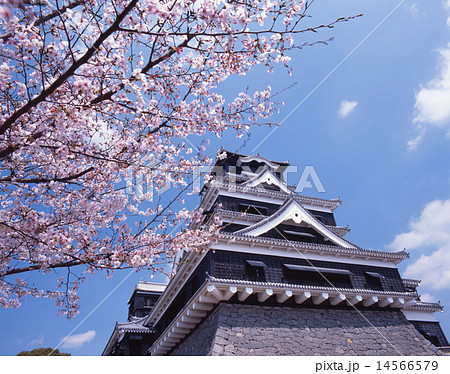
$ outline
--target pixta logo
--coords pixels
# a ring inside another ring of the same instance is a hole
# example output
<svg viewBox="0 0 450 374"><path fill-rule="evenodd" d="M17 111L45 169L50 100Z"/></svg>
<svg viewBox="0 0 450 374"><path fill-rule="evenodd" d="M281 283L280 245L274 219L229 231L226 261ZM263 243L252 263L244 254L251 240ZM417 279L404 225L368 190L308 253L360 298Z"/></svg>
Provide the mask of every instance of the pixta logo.
<svg viewBox="0 0 450 374"><path fill-rule="evenodd" d="M314 189L321 194L326 191L314 167L309 165L304 167L299 178L298 166L290 166L282 166L278 169L272 170L270 174L268 173L269 169L264 166L260 166L257 170L252 170L248 167L244 166L238 172L236 166L231 166L226 170L221 166L207 167L203 167L195 169L193 175L193 186L194 190L200 190L204 183L207 184L213 181L225 183L230 191L235 191L238 186L252 187L261 190L274 190L270 187L279 183L286 186L287 181L294 179L298 181L294 186L289 186L289 191L294 191L301 194L306 189ZM242 182L242 178L246 179L246 183ZM269 175L275 175L275 179Z"/></svg>
<svg viewBox="0 0 450 374"><path fill-rule="evenodd" d="M311 189L321 193L327 192L326 191L314 167L310 165L304 167L300 175L298 166L289 165L291 166L282 166L278 169L270 169L265 166L261 166L255 170L245 166L238 169L234 166L226 168L219 166L205 166L193 168L190 173L185 175L186 186L190 186L185 192L196 193L201 191L202 187L213 182L219 182L230 191L235 191L239 189L251 188L263 191L270 191L279 190L290 193L291 192L302 193L306 190ZM132 194L138 199L145 200L152 202L155 197L158 197L170 189L173 181L170 174L154 170L150 173L143 172L144 168L142 167L130 171L126 179L126 189L127 193ZM296 180L298 182L294 185L286 186L288 181Z"/></svg>
<svg viewBox="0 0 450 374"><path fill-rule="evenodd" d="M320 179L318 175L313 166L305 166L298 182L296 186L295 192L302 193L304 189L310 188L315 188L317 192L322 193L326 192ZM288 180L288 174L293 173L297 174L298 170L297 166L288 166L285 171L285 180ZM314 187L313 186L314 183Z"/></svg>

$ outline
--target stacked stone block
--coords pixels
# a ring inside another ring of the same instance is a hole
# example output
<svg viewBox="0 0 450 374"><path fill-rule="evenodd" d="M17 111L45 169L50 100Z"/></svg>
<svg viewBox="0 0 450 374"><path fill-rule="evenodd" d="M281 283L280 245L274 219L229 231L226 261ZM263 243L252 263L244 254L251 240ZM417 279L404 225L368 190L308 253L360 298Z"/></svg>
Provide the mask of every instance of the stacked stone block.
<svg viewBox="0 0 450 374"><path fill-rule="evenodd" d="M252 305L221 303L192 333L171 352L172 355L341 355L397 355L439 355L437 348L424 338L404 316L400 310L371 310L302 308L280 307L272 307Z"/></svg>

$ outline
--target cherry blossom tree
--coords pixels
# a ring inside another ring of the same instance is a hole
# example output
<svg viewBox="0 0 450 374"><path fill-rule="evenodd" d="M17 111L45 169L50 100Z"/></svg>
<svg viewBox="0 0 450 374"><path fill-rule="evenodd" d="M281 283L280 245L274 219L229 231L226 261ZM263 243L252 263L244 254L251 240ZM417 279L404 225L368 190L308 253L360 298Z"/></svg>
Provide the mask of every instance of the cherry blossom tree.
<svg viewBox="0 0 450 374"><path fill-rule="evenodd" d="M255 65L264 64L270 72L278 62L290 69L288 51L310 44L296 42L295 34L305 34L352 18L341 18L326 25L304 26L311 1L229 0L3 0L0 4L0 195L0 306L17 307L25 296L55 298L62 311L70 317L76 315L78 307L77 289L87 274L106 269L143 268L158 270L160 256L174 256L179 249L200 249L217 233L217 225L202 225L202 212L173 208L187 188L186 177L194 168L209 162L205 149L193 150L185 139L189 135L203 137L207 132L220 136L226 128L234 129L239 137L253 124L268 118L275 109L270 89L252 93L244 92L228 103L217 89L229 75L244 75ZM172 201L145 209L148 193L129 192L125 184L128 177L139 174L153 185L156 193L170 186L177 188ZM44 290L25 280L23 275L31 272L63 274L52 289ZM197 223L173 234L173 229L190 221Z"/></svg>

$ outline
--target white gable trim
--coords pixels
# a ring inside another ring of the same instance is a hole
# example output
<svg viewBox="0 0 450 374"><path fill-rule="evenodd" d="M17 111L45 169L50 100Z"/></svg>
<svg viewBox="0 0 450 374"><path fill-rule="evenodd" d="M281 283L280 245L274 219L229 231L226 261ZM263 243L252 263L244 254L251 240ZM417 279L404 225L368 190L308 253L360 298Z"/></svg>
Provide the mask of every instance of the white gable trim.
<svg viewBox="0 0 450 374"><path fill-rule="evenodd" d="M425 311L407 310L403 309L402 311L408 321L412 321L437 322L437 320L434 314L434 312L430 311Z"/></svg>
<svg viewBox="0 0 450 374"><path fill-rule="evenodd" d="M295 200L291 199L276 213L257 223L247 228L237 231L236 234L239 234L253 236L259 236L267 232L282 223L288 220L292 220L298 224L304 222L311 226L315 230L321 234L327 239L336 245L343 247L356 249L357 247L335 234L320 223L297 202Z"/></svg>
<svg viewBox="0 0 450 374"><path fill-rule="evenodd" d="M290 191L286 184L280 181L279 178L274 175L270 170L266 169L266 170L257 176L242 184L243 186L256 187L264 183L266 183L269 185L275 185L279 187L282 191L288 194L289 194L293 191Z"/></svg>

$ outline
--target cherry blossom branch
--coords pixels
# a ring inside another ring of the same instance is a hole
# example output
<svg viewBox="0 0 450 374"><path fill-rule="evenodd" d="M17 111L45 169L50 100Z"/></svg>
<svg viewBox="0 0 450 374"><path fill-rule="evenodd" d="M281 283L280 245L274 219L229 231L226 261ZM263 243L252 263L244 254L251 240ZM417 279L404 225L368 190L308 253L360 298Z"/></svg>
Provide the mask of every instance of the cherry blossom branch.
<svg viewBox="0 0 450 374"><path fill-rule="evenodd" d="M299 0L277 2L266 0L227 1L225 5L214 0L124 0L68 1L68 5L54 10L55 2L14 8L18 0L8 0L1 14L9 18L0 27L3 33L10 32L5 43L0 38L0 190L2 194L0 211L0 307L17 307L25 296L54 298L70 317L75 315L78 302L77 289L85 274L104 269L143 268L158 271L158 258L174 256L179 250L195 250L206 247L216 233L215 220L205 222L201 211L191 211L177 206L193 182L189 177L197 167L211 163L203 141L198 147L188 145L188 137L208 138L208 132L221 137L226 129L234 129L240 137L254 124L271 124L266 119L277 110L270 87L254 92L246 90L229 99L220 94L220 83L232 75L244 75L259 63L271 71L278 63L290 71L288 51L324 41L310 43L300 40L302 33L317 31L355 17L341 18L327 25L312 27L299 26L312 2ZM45 293L34 288L23 278L9 284L4 278L33 271L44 273L58 268L69 269L67 276L59 279L55 287L66 286L64 290ZM168 233L169 227L177 229L186 220L193 223L177 234ZM161 193L171 186L175 187L163 197Z"/></svg>
<svg viewBox="0 0 450 374"><path fill-rule="evenodd" d="M14 177L9 176L0 178L0 182L6 182L25 183L30 184L39 183L58 182L65 183L79 178L90 172L95 170L94 167L90 167L85 170L73 175L65 177L45 178L36 178L26 179Z"/></svg>
<svg viewBox="0 0 450 374"><path fill-rule="evenodd" d="M32 265L24 267L13 269L2 272L1 273L2 277L10 275L18 274L37 270L42 270L42 265L40 264L36 264L38 265ZM46 268L54 269L59 268L65 268L75 266L77 265L81 265L83 262L79 260L71 260L71 261L46 266Z"/></svg>
<svg viewBox="0 0 450 374"><path fill-rule="evenodd" d="M341 17L330 23L317 26L313 26L303 29L298 30L294 28L281 30L278 30L271 28L263 30L250 30L246 28L239 30L232 30L228 32L217 33L203 32L197 32L191 34L193 38L198 37L216 37L249 35L256 36L268 34L278 34L282 35L287 34L299 34L309 32L316 32L320 29L327 28L331 29L337 24L343 22L347 22L356 18L363 16L363 14L359 14L353 16ZM131 29L120 27L118 31L129 33L140 34L159 37L176 36L175 37L186 36L186 32L171 32L166 34L159 32L154 32Z"/></svg>
<svg viewBox="0 0 450 374"><path fill-rule="evenodd" d="M64 84L68 78L72 76L78 68L87 63L89 60L96 52L108 37L116 31L123 20L132 10L135 7L139 0L131 0L130 2L118 16L109 28L100 34L98 38L80 59L76 61L48 87L45 89L37 96L16 111L0 125L0 135L3 135L10 126L22 116L43 101L57 90L60 86Z"/></svg>
<svg viewBox="0 0 450 374"><path fill-rule="evenodd" d="M172 47L167 53L153 61L150 59L146 66L140 70L139 74L146 74L149 70L171 57L181 49L187 46L189 41L194 37L189 35L188 35L185 41L181 43L176 47ZM107 100L111 100L114 95L125 87L125 83L120 83L118 89L107 92L98 96L89 103L93 104L93 105L101 102ZM136 79L135 77L132 77L128 80L132 81Z"/></svg>
<svg viewBox="0 0 450 374"><path fill-rule="evenodd" d="M24 144L13 144L15 145L11 145L6 148L2 150L0 150L0 160L8 156L17 150L22 148L23 146L24 148ZM43 135L43 131L35 133L28 136L27 140L33 141L38 139Z"/></svg>
<svg viewBox="0 0 450 374"><path fill-rule="evenodd" d="M68 9L72 9L80 5L85 4L87 0L75 0L73 2L63 6L62 7L57 9L38 19L34 22L34 26L38 26L45 22L46 22L52 19L65 13Z"/></svg>
<svg viewBox="0 0 450 374"><path fill-rule="evenodd" d="M80 5L84 4L88 0L75 0L75 1L59 8L37 19L33 22L33 26L38 26L52 19L65 13L68 9L72 9ZM6 42L12 35L10 32L0 36L0 39L4 42Z"/></svg>

